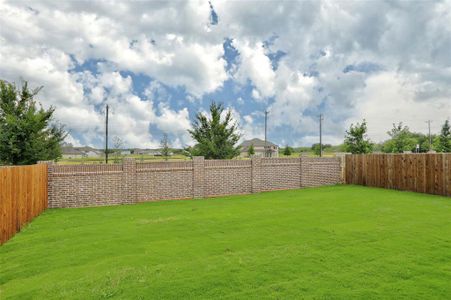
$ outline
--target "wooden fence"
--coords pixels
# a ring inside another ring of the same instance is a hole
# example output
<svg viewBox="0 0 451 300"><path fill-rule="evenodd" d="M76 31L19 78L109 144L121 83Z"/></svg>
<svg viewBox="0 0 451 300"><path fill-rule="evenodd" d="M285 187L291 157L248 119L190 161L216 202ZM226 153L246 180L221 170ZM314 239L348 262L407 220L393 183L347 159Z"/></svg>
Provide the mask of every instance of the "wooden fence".
<svg viewBox="0 0 451 300"><path fill-rule="evenodd" d="M346 155L345 168L345 182L348 184L353 184L412 191L440 195L451 196L451 153L444 154L380 154L358 155Z"/></svg>
<svg viewBox="0 0 451 300"><path fill-rule="evenodd" d="M26 166L0 167L0 244L2 244L13 236L17 232L28 222L38 215L47 208L48 202L47 174L48 169L46 164L36 164L38 165Z"/></svg>

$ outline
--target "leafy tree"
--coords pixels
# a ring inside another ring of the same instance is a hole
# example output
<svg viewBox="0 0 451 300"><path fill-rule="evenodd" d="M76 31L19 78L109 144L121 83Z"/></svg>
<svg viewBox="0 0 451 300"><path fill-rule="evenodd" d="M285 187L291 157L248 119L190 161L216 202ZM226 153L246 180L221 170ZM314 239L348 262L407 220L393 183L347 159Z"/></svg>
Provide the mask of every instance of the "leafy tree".
<svg viewBox="0 0 451 300"><path fill-rule="evenodd" d="M240 147L235 145L241 137L238 131L237 123L233 121L231 109L227 111L221 119L221 116L224 111L223 105L212 102L210 106L211 119L202 113L197 113L195 122L192 125L192 129L188 131L197 142L196 146L191 148L191 155L196 156L203 156L207 159L230 159L239 155L240 151Z"/></svg>
<svg viewBox="0 0 451 300"><path fill-rule="evenodd" d="M165 132L164 134L160 144L161 148L161 154L165 159L167 161L170 154L170 150L168 136Z"/></svg>
<svg viewBox="0 0 451 300"><path fill-rule="evenodd" d="M25 81L20 89L14 84L0 80L0 163L7 164L18 165L33 164L40 160L54 160L61 157L61 146L60 146L67 134L62 127L52 123L52 118L55 110L52 106L46 111L40 104L38 108L34 99L42 88L30 89Z"/></svg>
<svg viewBox="0 0 451 300"><path fill-rule="evenodd" d="M249 157L253 156L254 154L255 156L255 151L254 146L252 143L249 147L247 152Z"/></svg>
<svg viewBox="0 0 451 300"><path fill-rule="evenodd" d="M385 142L383 147L383 151L387 153L401 153L404 151L411 151L416 148L417 140L412 134L407 126L403 126L402 121L397 124L393 124L393 128L386 133L392 138Z"/></svg>
<svg viewBox="0 0 451 300"><path fill-rule="evenodd" d="M367 124L365 118L360 125L360 123L355 124L351 124L350 129L346 131L346 134L344 143L346 152L350 152L354 154L364 154L372 152L373 146L372 142L369 139L367 135Z"/></svg>
<svg viewBox="0 0 451 300"><path fill-rule="evenodd" d="M311 150L313 150L314 154L319 156L321 151L321 148L319 143L316 143L311 146ZM330 148L333 146L329 144L324 144L322 146L323 152L327 149L325 148Z"/></svg>
<svg viewBox="0 0 451 300"><path fill-rule="evenodd" d="M436 138L435 147L434 147L436 151L441 152L451 152L451 132L450 127L449 120L446 120L442 127L440 135Z"/></svg>
<svg viewBox="0 0 451 300"><path fill-rule="evenodd" d="M410 149L410 151L415 152L417 151L416 146L418 143L419 147L419 152L428 152L429 150L429 137L426 135L422 133L412 133L411 132L410 137L415 140L415 143L412 149ZM432 135L432 140L434 140L434 135Z"/></svg>
<svg viewBox="0 0 451 300"><path fill-rule="evenodd" d="M291 156L292 152L293 154L293 149L287 145L286 146L283 151L283 154L286 156Z"/></svg>

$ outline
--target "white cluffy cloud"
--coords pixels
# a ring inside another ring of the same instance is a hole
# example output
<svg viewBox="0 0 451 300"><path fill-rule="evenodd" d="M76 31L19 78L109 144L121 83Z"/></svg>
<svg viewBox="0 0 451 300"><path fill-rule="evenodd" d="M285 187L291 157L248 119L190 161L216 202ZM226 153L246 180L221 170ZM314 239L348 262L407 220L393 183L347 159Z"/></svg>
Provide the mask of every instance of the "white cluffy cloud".
<svg viewBox="0 0 451 300"><path fill-rule="evenodd" d="M9 81L28 80L34 86L45 86L38 99L46 106L57 106L57 119L65 124L72 135L68 138L75 143L97 145L104 130L102 108L108 101L114 115L113 134L122 136L130 146L157 146L159 133L168 131L177 146L192 142L187 134L190 115L206 109L211 96L228 99L227 106L235 107L247 138L261 135L262 117L258 114L269 107L274 141L295 144L309 144L317 135L317 118L320 113L325 116L324 129L327 143L342 140L345 128L352 122L367 118L371 137L381 141L393 122L403 121L414 130L426 132L425 120L431 119L434 132L451 114L451 55L451 3L447 1L409 3L400 1L383 2L277 1L212 1L211 5L218 16L218 24L211 24L211 8L208 1L162 2L58 1L0 1L0 77ZM237 57L232 58L224 48L224 40L231 40Z"/></svg>

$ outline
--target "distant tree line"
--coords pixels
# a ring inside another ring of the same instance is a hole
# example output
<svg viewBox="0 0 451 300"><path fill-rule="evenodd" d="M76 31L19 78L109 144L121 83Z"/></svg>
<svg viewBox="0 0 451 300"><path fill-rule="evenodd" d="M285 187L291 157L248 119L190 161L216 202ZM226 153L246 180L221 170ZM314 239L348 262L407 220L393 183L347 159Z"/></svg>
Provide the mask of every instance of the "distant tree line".
<svg viewBox="0 0 451 300"><path fill-rule="evenodd" d="M387 132L390 138L384 142L376 144L371 142L367 135L367 125L365 120L361 123L351 124L350 129L346 131L344 146L345 151L356 154L365 153L370 153L374 151L378 151L386 153L402 153L407 151L424 153L434 149L437 152L451 152L451 136L449 120L445 121L441 128L440 134L436 135L431 135L431 146L429 140L429 136L424 134L410 131L408 127L401 122L393 125L392 129Z"/></svg>

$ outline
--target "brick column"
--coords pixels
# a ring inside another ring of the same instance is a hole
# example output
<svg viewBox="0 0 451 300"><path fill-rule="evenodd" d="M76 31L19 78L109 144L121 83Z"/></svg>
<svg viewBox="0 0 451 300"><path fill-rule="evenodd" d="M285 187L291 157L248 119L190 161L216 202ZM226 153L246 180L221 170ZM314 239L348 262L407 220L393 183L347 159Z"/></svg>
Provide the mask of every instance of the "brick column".
<svg viewBox="0 0 451 300"><path fill-rule="evenodd" d="M252 157L251 161L252 163L252 193L256 193L261 192L262 188L261 187L261 182L262 162L262 158L260 157Z"/></svg>
<svg viewBox="0 0 451 300"><path fill-rule="evenodd" d="M47 165L47 207L49 208L58 207L58 203L55 203L56 200L54 196L53 189L52 179L53 171L53 161L38 161L37 164L43 164Z"/></svg>
<svg viewBox="0 0 451 300"><path fill-rule="evenodd" d="M299 157L300 171L300 186L302 189L303 185L303 160L302 156Z"/></svg>
<svg viewBox="0 0 451 300"><path fill-rule="evenodd" d="M301 188L304 187L308 187L309 167L308 168L309 161L308 163L309 158L307 157L302 157L300 158L301 162Z"/></svg>
<svg viewBox="0 0 451 300"><path fill-rule="evenodd" d="M340 162L341 176L341 183L347 183L345 182L346 180L346 155L344 154L340 154L336 157L339 158Z"/></svg>
<svg viewBox="0 0 451 300"><path fill-rule="evenodd" d="M122 185L123 189L123 203L137 203L137 189L136 166L136 162L134 158L123 158L123 181Z"/></svg>
<svg viewBox="0 0 451 300"><path fill-rule="evenodd" d="M204 193L204 184L205 168L205 164L204 157L202 156L195 156L197 157L193 157L193 198L202 198L205 196Z"/></svg>

